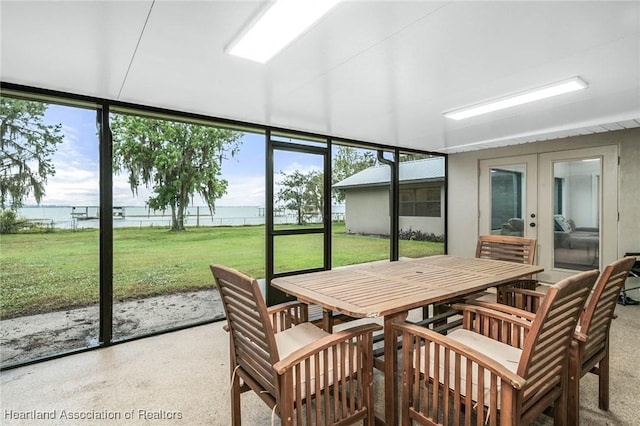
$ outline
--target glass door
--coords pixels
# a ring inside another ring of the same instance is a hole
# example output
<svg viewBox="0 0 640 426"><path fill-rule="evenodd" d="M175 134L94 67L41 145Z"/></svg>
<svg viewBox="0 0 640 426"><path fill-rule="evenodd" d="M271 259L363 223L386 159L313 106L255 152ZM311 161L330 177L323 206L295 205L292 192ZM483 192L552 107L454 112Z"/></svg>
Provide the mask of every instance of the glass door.
<svg viewBox="0 0 640 426"><path fill-rule="evenodd" d="M597 157L577 160L554 161L552 172L553 186L552 198L554 237L553 264L554 268L578 270L589 270L599 266L600 191L600 182L602 159Z"/></svg>
<svg viewBox="0 0 640 426"><path fill-rule="evenodd" d="M555 282L580 270L599 269L617 258L617 146L600 147L540 154L539 160L540 166L539 209L541 213L538 246L539 263L545 267L544 273L537 275L541 279L551 282Z"/></svg>
<svg viewBox="0 0 640 426"><path fill-rule="evenodd" d="M296 136L268 134L269 140L267 158L267 218L266 277L268 283L276 277L329 269L331 268L330 209L331 179L326 179L330 174L329 141L320 139L302 139ZM272 305L289 299L284 293L267 285L267 304Z"/></svg>
<svg viewBox="0 0 640 426"><path fill-rule="evenodd" d="M479 194L480 198L479 227L480 235L509 235L530 238L537 238L537 159L536 155L530 155L503 159L482 160L480 164L480 185Z"/></svg>
<svg viewBox="0 0 640 426"><path fill-rule="evenodd" d="M545 271L536 275L538 279L545 282L556 282L581 270L599 269L617 258L617 146L607 146L480 161L479 214L479 234L512 235L537 239L536 264L543 266Z"/></svg>

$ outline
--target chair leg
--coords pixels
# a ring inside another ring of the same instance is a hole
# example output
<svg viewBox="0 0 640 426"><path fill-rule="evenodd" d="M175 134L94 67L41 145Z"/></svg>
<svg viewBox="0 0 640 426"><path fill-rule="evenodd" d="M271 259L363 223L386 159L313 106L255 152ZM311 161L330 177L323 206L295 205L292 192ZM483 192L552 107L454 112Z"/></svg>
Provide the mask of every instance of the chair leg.
<svg viewBox="0 0 640 426"><path fill-rule="evenodd" d="M241 418L240 397L241 393L240 386L240 378L237 374L233 374L232 376L231 393L231 418L233 426L241 426Z"/></svg>
<svg viewBox="0 0 640 426"><path fill-rule="evenodd" d="M610 369L609 360L609 353L608 342L607 347L605 354L603 358L599 363L598 373L599 387L599 407L601 410L608 411L609 409L609 367Z"/></svg>
<svg viewBox="0 0 640 426"><path fill-rule="evenodd" d="M568 425L567 420L567 409L566 411L567 406L566 401L567 401L566 397L562 396L553 404L553 426L564 426ZM563 403L559 400L564 400L564 403Z"/></svg>
<svg viewBox="0 0 640 426"><path fill-rule="evenodd" d="M567 406L567 425L578 426L580 418L579 414L580 400L580 390L581 368L576 359L573 352L570 357L568 385Z"/></svg>
<svg viewBox="0 0 640 426"><path fill-rule="evenodd" d="M568 405L568 397L567 392L561 392L557 400L553 403L553 408L554 426L565 426L571 423L567 423ZM566 371L562 379L562 389L568 389L569 383L569 375ZM564 365L567 367L569 366L566 364Z"/></svg>
<svg viewBox="0 0 640 426"><path fill-rule="evenodd" d="M365 404L368 409L367 416L363 420L363 426L375 426L376 421L375 416L375 411L374 406L375 400L373 392L373 376L371 376L369 384L363 383L363 404Z"/></svg>
<svg viewBox="0 0 640 426"><path fill-rule="evenodd" d="M508 287L507 285L502 285L497 287L496 292L496 302L500 304L508 304L507 298L507 291L506 291Z"/></svg>
<svg viewBox="0 0 640 426"><path fill-rule="evenodd" d="M567 409L566 398L565 396L561 396L553 405L553 410L554 426L565 426L568 424L566 420Z"/></svg>

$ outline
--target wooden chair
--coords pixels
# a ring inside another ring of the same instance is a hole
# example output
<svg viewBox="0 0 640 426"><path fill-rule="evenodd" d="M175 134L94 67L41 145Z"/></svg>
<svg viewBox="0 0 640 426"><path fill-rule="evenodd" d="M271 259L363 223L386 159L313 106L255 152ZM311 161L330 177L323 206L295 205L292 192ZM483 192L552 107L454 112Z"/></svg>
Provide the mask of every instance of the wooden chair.
<svg viewBox="0 0 640 426"><path fill-rule="evenodd" d="M629 273L635 262L635 258L625 257L614 262L605 267L581 315L571 347L570 359L569 404L568 414L569 424L579 426L580 379L590 372L599 376L599 408L608 412L609 402L609 331L618 299ZM517 307L532 312L536 312L545 298L546 293L522 289L509 289L508 301ZM501 307L482 305L488 307L500 309Z"/></svg>
<svg viewBox="0 0 640 426"><path fill-rule="evenodd" d="M231 413L233 426L241 425L240 394L251 389L280 417L283 425L315 424L324 425L350 424L360 421L368 425L374 425L372 333L382 328L374 324L365 324L334 334L330 334L307 322L308 314L306 305L296 302L290 302L267 308L257 281L235 270L219 265L210 266L220 293L227 319L230 343L231 393Z"/></svg>
<svg viewBox="0 0 640 426"><path fill-rule="evenodd" d="M514 236L492 235L482 235L478 237L476 249L475 257L509 261L512 262L527 264L533 264L535 258L536 244L536 240L528 238Z"/></svg>
<svg viewBox="0 0 640 426"><path fill-rule="evenodd" d="M513 236L491 235L483 235L478 238L475 257L492 259L532 265L534 264L536 248L536 240L534 239ZM531 280L531 276L517 281L499 286L497 289L496 301L499 303L504 303L505 291L509 288L520 288L535 289L536 282Z"/></svg>
<svg viewBox="0 0 640 426"><path fill-rule="evenodd" d="M594 270L574 275L551 287L537 314L530 322L518 316L519 310L507 306L503 308L514 310L514 315L479 306L459 304L453 306L463 313L463 325L446 336L425 328L410 324L402 324L395 326L402 336L402 381L401 414L403 425L408 426L414 422L427 425L471 424L475 415L475 424L506 425L525 425L531 423L548 407L554 406L554 425L567 425L567 396L569 353L571 339L588 295L598 275L598 271Z"/></svg>

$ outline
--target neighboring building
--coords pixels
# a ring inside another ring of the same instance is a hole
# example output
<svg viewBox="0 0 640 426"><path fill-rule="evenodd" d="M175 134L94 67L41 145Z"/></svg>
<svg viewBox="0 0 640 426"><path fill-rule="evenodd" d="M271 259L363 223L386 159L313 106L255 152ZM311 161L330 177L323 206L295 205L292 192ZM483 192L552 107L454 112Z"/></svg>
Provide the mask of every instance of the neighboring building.
<svg viewBox="0 0 640 426"><path fill-rule="evenodd" d="M435 157L431 158L400 163L399 171L400 185L400 208L399 228L403 231L411 230L434 234L438 236L444 235L444 157ZM376 166L361 171L335 184L334 188L345 190L345 222L347 233L362 234L389 235L390 221L390 209L380 209L380 205L389 206L390 167L386 166Z"/></svg>

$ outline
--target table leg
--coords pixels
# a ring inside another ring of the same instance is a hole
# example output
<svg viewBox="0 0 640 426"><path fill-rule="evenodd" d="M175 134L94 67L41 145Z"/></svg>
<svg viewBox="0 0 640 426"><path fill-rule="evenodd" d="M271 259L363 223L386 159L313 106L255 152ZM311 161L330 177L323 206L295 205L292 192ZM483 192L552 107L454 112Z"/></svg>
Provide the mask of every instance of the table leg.
<svg viewBox="0 0 640 426"><path fill-rule="evenodd" d="M333 311L331 309L323 308L322 326L323 330L329 333L333 333L333 323L332 319L333 315Z"/></svg>
<svg viewBox="0 0 640 426"><path fill-rule="evenodd" d="M397 339L399 335L393 328L393 323L401 323L405 321L408 315L408 311L404 311L384 317L384 370L385 400L385 422L387 426L393 426L399 424L398 406L397 402L398 396L398 360Z"/></svg>

